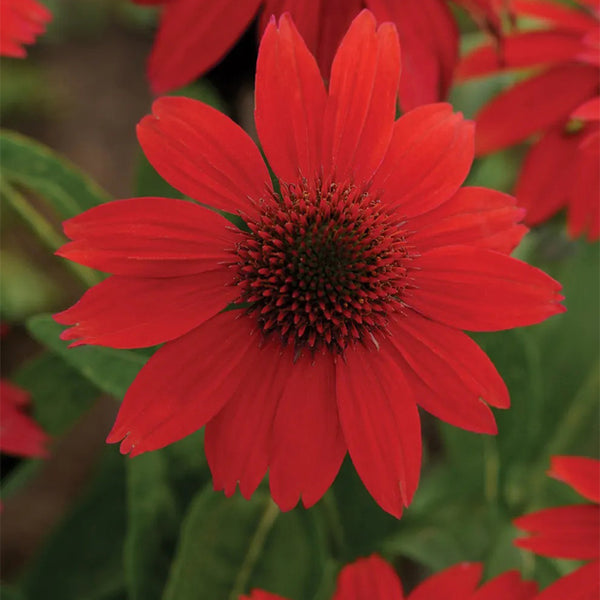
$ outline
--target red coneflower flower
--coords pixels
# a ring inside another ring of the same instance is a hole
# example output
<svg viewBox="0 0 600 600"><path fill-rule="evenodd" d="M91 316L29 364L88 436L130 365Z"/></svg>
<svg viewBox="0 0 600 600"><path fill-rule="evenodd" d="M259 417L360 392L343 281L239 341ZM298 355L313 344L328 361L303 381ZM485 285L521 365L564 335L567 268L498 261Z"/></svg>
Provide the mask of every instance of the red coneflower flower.
<svg viewBox="0 0 600 600"><path fill-rule="evenodd" d="M34 43L37 36L44 32L46 25L51 19L52 15L45 7L34 0L0 0L0 55L21 58L26 57L26 52L23 46Z"/></svg>
<svg viewBox="0 0 600 600"><path fill-rule="evenodd" d="M532 600L537 592L537 583L522 580L518 571L509 571L493 579L477 589L477 585L482 575L482 565L478 563L461 563L434 575L423 582L405 597L399 578L391 566L376 554L345 566L340 572L333 600L409 600ZM281 597L261 590L255 590L248 596L243 596L239 600L286 600Z"/></svg>
<svg viewBox="0 0 600 600"><path fill-rule="evenodd" d="M516 519L514 523L517 527L530 533L529 537L519 538L514 541L515 545L543 556L581 560L593 560L589 564L562 578L543 591L539 598L545 600L562 600L567 597L576 600L599 598L600 589L600 461L583 457L553 456L549 475L567 484L592 503L566 506L541 510Z"/></svg>
<svg viewBox="0 0 600 600"><path fill-rule="evenodd" d="M483 155L522 141L537 133L541 135L528 154L516 186L517 202L527 209L526 222L532 225L545 221L562 208L567 207L569 232L574 237L586 232L592 241L600 237L600 101L600 20L597 8L586 2L584 10L542 0L513 0L510 5L514 13L543 20L548 28L509 35L503 38L501 55L491 46L483 46L465 57L458 70L458 78L478 76L505 69L540 67L542 71L517 84L494 99L480 111L475 120L477 125L476 154Z"/></svg>
<svg viewBox="0 0 600 600"><path fill-rule="evenodd" d="M444 103L421 107L394 121L401 58L394 25L376 27L373 15L366 10L355 19L334 60L328 93L317 65L288 15L268 26L259 51L256 82L256 124L265 154L280 184L274 188L261 154L248 135L223 114L201 103L181 97L159 99L138 127L139 140L148 158L163 177L189 197L241 216L245 224L240 230L216 212L182 199L136 198L100 205L64 223L70 241L57 254L115 275L88 291L76 305L56 317L59 323L74 325L62 338L124 349L165 343L146 364L127 393L108 442L123 440L120 451L134 455L170 444L207 424L204 445L216 488L250 497L269 468L271 493L281 509L292 509L301 496L306 507L316 502L333 482L347 449L367 489L384 509L399 517L417 487L422 454L417 404L453 425L479 432L497 432L490 405L505 408L510 404L505 385L486 355L461 329L496 330L535 323L562 311L560 285L542 272L508 256L525 231L511 197L483 188L460 188L473 159L473 126ZM237 310L223 310L232 302Z"/></svg>
<svg viewBox="0 0 600 600"><path fill-rule="evenodd" d="M0 451L7 454L24 457L44 457L48 454L46 449L47 437L37 423L24 412L29 403L29 397L27 392L4 379L0 379Z"/></svg>
<svg viewBox="0 0 600 600"><path fill-rule="evenodd" d="M316 57L325 78L329 77L331 64L337 48L352 19L365 7L371 10L379 22L390 21L395 22L404 54L404 73L400 85L400 102L405 111L420 105L444 99L449 89L458 57L458 30L446 0L279 0L133 0L142 4L163 4L164 8L148 70L150 82L155 93L163 93L188 83L215 65L234 44L262 7L260 31L266 27L271 15L280 16L285 12L289 12L310 50ZM496 0L456 0L481 24L495 32L499 31L500 2Z"/></svg>

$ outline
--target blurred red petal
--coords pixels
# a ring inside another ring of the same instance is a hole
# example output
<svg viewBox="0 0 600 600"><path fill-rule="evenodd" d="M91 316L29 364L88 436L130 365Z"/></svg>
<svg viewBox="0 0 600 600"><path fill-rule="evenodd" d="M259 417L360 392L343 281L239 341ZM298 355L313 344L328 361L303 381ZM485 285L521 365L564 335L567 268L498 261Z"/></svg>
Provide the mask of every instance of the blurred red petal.
<svg viewBox="0 0 600 600"><path fill-rule="evenodd" d="M415 588L409 595L408 600L430 600L443 598L443 600L464 600L471 597L474 592L481 577L483 569L481 564L477 563L461 563L456 565L435 574L427 579Z"/></svg>
<svg viewBox="0 0 600 600"><path fill-rule="evenodd" d="M338 577L336 590L332 600L400 600L404 598L401 584L398 576L391 565L375 554L369 557L360 559L344 567Z"/></svg>
<svg viewBox="0 0 600 600"><path fill-rule="evenodd" d="M598 503L600 502L600 461L596 459L576 456L553 456L551 459L551 467L548 474L552 477L567 484L588 500Z"/></svg>
<svg viewBox="0 0 600 600"><path fill-rule="evenodd" d="M541 592L534 600L564 600L568 598L570 600L597 600L600 595L600 562L596 561L588 564L569 574L562 577Z"/></svg>

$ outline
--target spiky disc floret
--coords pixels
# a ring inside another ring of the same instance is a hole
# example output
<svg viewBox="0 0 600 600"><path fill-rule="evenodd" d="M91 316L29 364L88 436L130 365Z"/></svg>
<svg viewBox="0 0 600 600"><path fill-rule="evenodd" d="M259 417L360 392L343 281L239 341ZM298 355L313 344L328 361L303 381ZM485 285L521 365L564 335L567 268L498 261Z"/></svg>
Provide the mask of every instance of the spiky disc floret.
<svg viewBox="0 0 600 600"><path fill-rule="evenodd" d="M368 339L375 340L374 333L386 330L389 314L400 309L410 255L403 225L366 187L361 189L351 184L323 184L318 180L312 183L304 179L297 184L282 184L280 194L274 193L256 203L259 216L247 222L249 230L237 246L237 284L240 288L240 301L250 303L249 312L255 315L264 334L279 334L284 344L293 344L296 349L308 348L313 351L325 349L341 354L349 344Z"/></svg>

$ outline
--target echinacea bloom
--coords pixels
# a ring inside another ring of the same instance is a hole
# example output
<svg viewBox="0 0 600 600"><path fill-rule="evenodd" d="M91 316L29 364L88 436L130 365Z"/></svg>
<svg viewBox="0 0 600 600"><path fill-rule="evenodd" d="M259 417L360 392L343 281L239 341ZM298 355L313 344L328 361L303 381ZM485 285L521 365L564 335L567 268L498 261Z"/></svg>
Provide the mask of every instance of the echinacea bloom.
<svg viewBox="0 0 600 600"><path fill-rule="evenodd" d="M546 25L541 29L504 36L500 51L489 45L476 49L464 59L458 70L458 78L476 77L507 69L534 68L533 74L500 94L482 109L476 117L476 154L484 155L523 141L536 133L540 136L528 153L515 189L518 204L528 210L524 221L531 226L542 223L561 209L568 208L568 231L573 238L586 232L590 241L600 237L600 96L600 16L597 2L582 1L580 9L550 0L511 0L511 9L517 14L540 20Z"/></svg>
<svg viewBox="0 0 600 600"><path fill-rule="evenodd" d="M5 379L0 379L0 451L7 454L23 457L43 457L47 456L46 446L47 442L47 436L35 421L26 414L25 410L29 403L29 397L26 391L16 386Z"/></svg>
<svg viewBox="0 0 600 600"><path fill-rule="evenodd" d="M592 560L589 564L560 579L542 592L539 598L545 600L560 600L567 598L574 600L596 599L600 594L600 461L584 457L554 456L551 460L550 476L566 483L591 503L565 506L541 510L516 519L514 523L518 528L528 532L529 536L515 540L515 545L543 556L579 560Z"/></svg>
<svg viewBox="0 0 600 600"><path fill-rule="evenodd" d="M340 572L335 593L332 600L507 600L533 600L537 590L537 583L522 580L518 571L509 571L495 578L478 588L483 569L480 563L461 563L434 575L419 585L408 595L404 595L400 580L391 566L376 554L345 566ZM280 596L260 590L255 590L248 596L243 596L239 600L286 600Z"/></svg>
<svg viewBox="0 0 600 600"><path fill-rule="evenodd" d="M393 24L377 28L373 14L364 10L353 22L334 59L328 92L316 63L288 15L269 24L258 52L255 123L267 159L279 182L275 188L258 149L248 135L223 114L199 102L181 97L159 99L137 128L142 149L159 173L185 195L243 218L244 227L235 227L219 213L190 201L160 198L134 198L100 205L64 223L69 242L58 255L114 275L88 291L76 305L55 317L59 323L73 325L62 336L77 343L129 348L162 344L128 390L108 442L122 441L121 452L135 455L165 446L205 426L205 450L216 488L250 497L268 469L272 497L282 509L291 509L301 497L306 507L316 503L331 484L347 451L368 490L385 510L399 517L416 490L422 456L418 405L450 423L476 432L497 433L491 406L506 408L510 404L506 387L489 359L461 329L496 330L536 323L562 311L560 285L539 270L508 256L525 231L512 197L482 188L460 188L473 160L473 126L444 103L419 107L394 122L401 54Z"/></svg>
<svg viewBox="0 0 600 600"><path fill-rule="evenodd" d="M310 50L316 57L324 77L329 78L331 64L339 43L351 22L363 8L371 9L378 22L391 21L396 25L402 48L404 73L400 85L400 102L405 111L420 105L445 99L451 84L453 72L458 59L459 33L447 0L171 0L133 0L140 4L164 5L160 23L148 68L149 79L155 93L164 93L191 82L219 62L261 10L260 31L265 29L272 14L278 17L288 11ZM501 0L457 0L482 26L494 32L499 32Z"/></svg>
<svg viewBox="0 0 600 600"><path fill-rule="evenodd" d="M35 0L0 0L0 55L21 58L26 57L26 52L23 46L34 43L37 36L44 33L47 23L51 20L52 16L48 9Z"/></svg>

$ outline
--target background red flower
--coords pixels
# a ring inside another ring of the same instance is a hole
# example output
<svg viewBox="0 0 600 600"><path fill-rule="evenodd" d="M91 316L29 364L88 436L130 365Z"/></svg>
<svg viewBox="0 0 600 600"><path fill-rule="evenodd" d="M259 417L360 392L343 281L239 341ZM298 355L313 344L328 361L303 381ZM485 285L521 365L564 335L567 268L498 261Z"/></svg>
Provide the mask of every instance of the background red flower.
<svg viewBox="0 0 600 600"><path fill-rule="evenodd" d="M21 58L26 56L24 45L33 44L37 36L44 32L47 24L53 17L46 7L34 0L0 0L0 55Z"/></svg>

